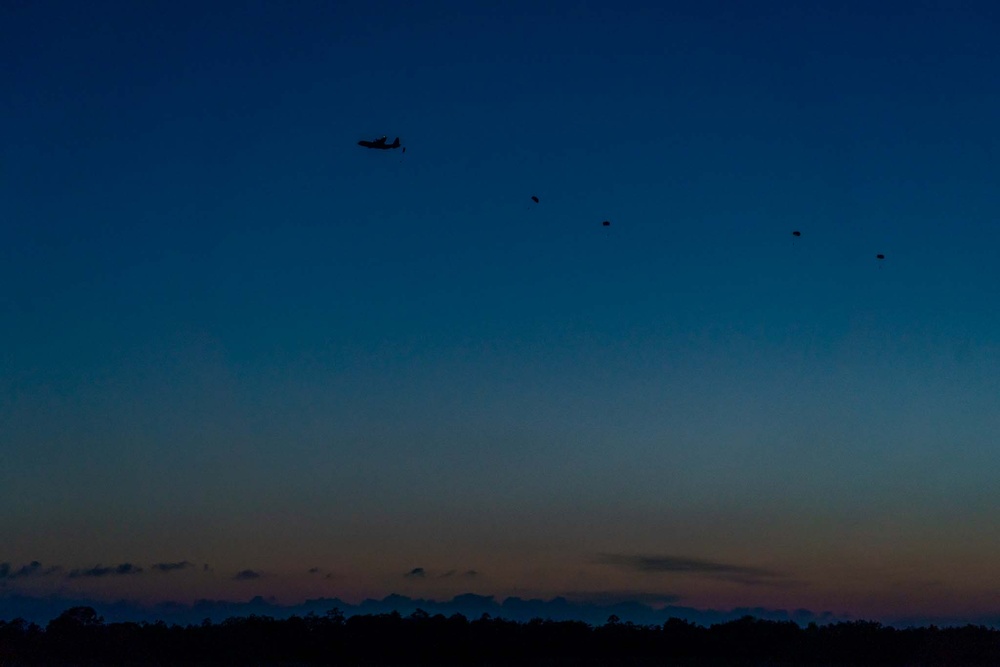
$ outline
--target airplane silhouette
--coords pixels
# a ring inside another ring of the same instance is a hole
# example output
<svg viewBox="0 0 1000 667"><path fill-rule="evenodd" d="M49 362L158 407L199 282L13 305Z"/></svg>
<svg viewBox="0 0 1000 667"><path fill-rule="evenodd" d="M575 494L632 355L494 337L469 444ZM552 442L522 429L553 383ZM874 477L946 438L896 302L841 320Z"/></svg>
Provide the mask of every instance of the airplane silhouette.
<svg viewBox="0 0 1000 667"><path fill-rule="evenodd" d="M358 145L366 148L379 149L385 150L399 148L400 146L400 141L398 136L392 144L386 144L387 138L385 135L372 141L368 141L362 140L358 142Z"/></svg>

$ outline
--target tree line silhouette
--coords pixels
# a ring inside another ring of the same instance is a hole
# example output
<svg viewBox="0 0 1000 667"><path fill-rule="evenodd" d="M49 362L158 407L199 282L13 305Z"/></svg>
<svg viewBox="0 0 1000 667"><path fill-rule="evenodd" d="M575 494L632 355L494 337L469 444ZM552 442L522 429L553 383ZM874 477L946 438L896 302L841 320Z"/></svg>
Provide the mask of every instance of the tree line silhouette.
<svg viewBox="0 0 1000 667"><path fill-rule="evenodd" d="M1000 631L982 626L895 628L868 620L802 627L790 621L768 621L749 617L705 627L672 617L662 625L637 625L611 616L604 625L592 626L580 621L512 621L487 615L471 621L460 614L431 616L420 609L405 618L397 612L346 617L339 609L283 619L254 615L185 626L143 622L106 623L92 607L71 607L44 627L19 619L0 622L0 666L9 667L44 665L329 665L337 667L467 666L500 667L507 665L557 667L579 665L623 666L686 665L826 665L904 666L933 665L1000 665Z"/></svg>

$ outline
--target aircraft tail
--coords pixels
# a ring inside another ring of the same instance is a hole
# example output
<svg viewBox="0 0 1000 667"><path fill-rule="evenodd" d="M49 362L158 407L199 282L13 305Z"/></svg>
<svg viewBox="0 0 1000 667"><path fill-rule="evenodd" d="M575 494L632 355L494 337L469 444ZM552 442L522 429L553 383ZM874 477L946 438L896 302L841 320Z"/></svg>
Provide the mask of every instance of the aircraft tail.
<svg viewBox="0 0 1000 667"><path fill-rule="evenodd" d="M392 145L391 146L392 148L396 148L400 147L400 141L399 137L396 137Z"/></svg>

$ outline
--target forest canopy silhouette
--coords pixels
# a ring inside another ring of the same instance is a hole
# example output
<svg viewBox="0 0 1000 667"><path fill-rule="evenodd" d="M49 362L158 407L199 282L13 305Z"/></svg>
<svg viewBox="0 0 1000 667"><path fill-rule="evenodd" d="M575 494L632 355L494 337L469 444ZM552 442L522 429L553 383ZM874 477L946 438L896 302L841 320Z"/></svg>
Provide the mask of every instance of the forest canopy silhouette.
<svg viewBox="0 0 1000 667"><path fill-rule="evenodd" d="M255 615L185 626L162 623L106 623L92 607L72 607L43 627L20 619L0 622L0 663L6 667L24 665L206 665L268 664L377 666L400 665L832 665L983 665L1000 663L1000 631L980 626L898 629L868 620L802 627L790 621L769 621L749 617L706 627L673 618L660 625L637 625L611 616L604 625L593 626L580 621L553 621L540 619L518 622L484 615L472 621L460 614L431 616L420 609L405 618L398 612L347 617L338 609L284 619Z"/></svg>

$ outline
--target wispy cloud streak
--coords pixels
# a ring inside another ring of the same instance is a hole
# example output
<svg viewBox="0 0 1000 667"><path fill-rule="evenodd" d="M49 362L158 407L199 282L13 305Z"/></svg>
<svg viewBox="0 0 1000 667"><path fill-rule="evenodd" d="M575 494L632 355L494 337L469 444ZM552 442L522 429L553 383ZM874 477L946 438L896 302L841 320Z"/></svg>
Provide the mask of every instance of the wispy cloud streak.
<svg viewBox="0 0 1000 667"><path fill-rule="evenodd" d="M168 562L156 563L151 566L151 569L157 571L157 572L168 573L186 569L194 567L194 563L185 560L178 562Z"/></svg>
<svg viewBox="0 0 1000 667"><path fill-rule="evenodd" d="M664 555L601 554L598 558L598 562L641 573L673 573L690 574L725 580L747 585L771 585L787 576L783 573L763 568L701 559Z"/></svg>
<svg viewBox="0 0 1000 667"><path fill-rule="evenodd" d="M43 567L41 562L37 561L33 561L20 567L16 568L8 562L0 563L0 580L10 580L31 577L38 577L47 576L58 572L61 568L57 566Z"/></svg>
<svg viewBox="0 0 1000 667"><path fill-rule="evenodd" d="M70 571L67 576L69 578L97 578L109 576L114 576L133 575L142 573L143 569L130 563L123 563L116 566L106 566L97 565L88 569L75 569Z"/></svg>

